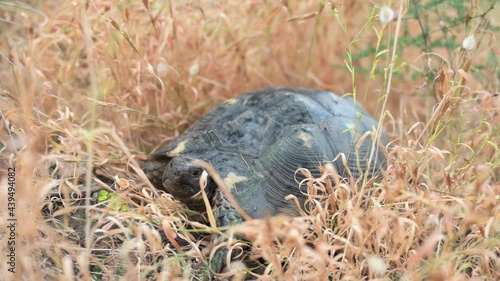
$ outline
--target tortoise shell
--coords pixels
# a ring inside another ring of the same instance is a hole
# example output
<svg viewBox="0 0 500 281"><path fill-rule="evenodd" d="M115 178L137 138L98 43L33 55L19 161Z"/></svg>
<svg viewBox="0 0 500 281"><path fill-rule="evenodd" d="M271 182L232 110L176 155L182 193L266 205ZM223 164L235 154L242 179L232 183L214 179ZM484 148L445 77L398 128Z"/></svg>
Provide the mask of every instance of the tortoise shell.
<svg viewBox="0 0 500 281"><path fill-rule="evenodd" d="M200 159L210 163L223 180L243 209L253 218L259 218L280 213L290 214L296 213L297 207L293 201L284 200L286 196L291 194L303 201L306 196L304 190L300 190L298 182L302 179L295 171L301 167L307 169L315 176L320 176L320 166L331 162L339 175L346 176L346 169L338 155L343 152L347 161L347 167L355 178L364 172L378 173L384 162L384 155L378 148L374 151L377 161L370 165L372 171L366 171L372 147L372 139L368 137L358 144L358 140L368 131L376 130L377 123L363 108L350 97L341 97L327 91L293 88L267 88L245 94L239 97L225 101L208 112L183 133L179 138L154 152L152 160L144 165L143 169L157 189L165 190L192 209L203 209L203 202L199 194L199 180L203 169L192 160ZM217 186L209 177L209 184L206 189L210 199L216 198Z"/></svg>

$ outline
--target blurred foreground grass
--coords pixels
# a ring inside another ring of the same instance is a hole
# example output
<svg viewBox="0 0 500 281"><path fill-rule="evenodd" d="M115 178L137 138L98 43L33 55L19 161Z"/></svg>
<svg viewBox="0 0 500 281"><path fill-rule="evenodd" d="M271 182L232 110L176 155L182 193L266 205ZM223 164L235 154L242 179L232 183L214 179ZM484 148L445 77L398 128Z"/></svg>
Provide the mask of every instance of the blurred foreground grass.
<svg viewBox="0 0 500 281"><path fill-rule="evenodd" d="M213 230L188 219L185 210L166 193L154 198L139 168L140 159L161 142L174 139L196 119L218 102L261 87L274 86L314 87L352 95L380 120L391 141L388 170L383 181L369 198L353 186L335 187L327 200L319 200L306 217L249 221L233 230L245 233L250 244L234 241L232 248L244 247L261 267L255 277L267 280L385 279L430 280L499 280L500 242L500 82L498 36L500 12L496 1L397 1L385 8L363 1L143 1L0 1L0 100L1 206L7 206L8 168L16 167L16 274L10 273L8 263L0 262L1 280L69 280L76 279L187 280L205 261L214 246L206 234ZM122 201L106 206L86 206L86 201L50 200L58 193L85 196L85 187L114 189ZM8 208L0 208L0 250L8 254ZM77 227L64 214L79 213ZM393 12L394 20L383 23Z"/></svg>

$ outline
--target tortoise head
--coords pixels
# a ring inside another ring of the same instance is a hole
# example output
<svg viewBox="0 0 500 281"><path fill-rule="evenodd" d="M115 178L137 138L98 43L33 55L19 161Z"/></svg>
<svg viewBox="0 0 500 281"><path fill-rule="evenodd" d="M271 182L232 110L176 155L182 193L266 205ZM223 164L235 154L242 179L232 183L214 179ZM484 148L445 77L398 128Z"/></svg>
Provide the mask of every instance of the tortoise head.
<svg viewBox="0 0 500 281"><path fill-rule="evenodd" d="M176 156L178 157L169 158L160 163L159 161L152 161L143 167L150 180L155 187L159 188L173 195L178 200L184 203L192 209L198 210L204 207L204 203L201 195L194 196L201 192L200 185L200 179L204 170L200 165L195 163L194 159L184 156ZM217 186L211 179L209 175L208 179L208 183L205 190L210 200L211 200Z"/></svg>

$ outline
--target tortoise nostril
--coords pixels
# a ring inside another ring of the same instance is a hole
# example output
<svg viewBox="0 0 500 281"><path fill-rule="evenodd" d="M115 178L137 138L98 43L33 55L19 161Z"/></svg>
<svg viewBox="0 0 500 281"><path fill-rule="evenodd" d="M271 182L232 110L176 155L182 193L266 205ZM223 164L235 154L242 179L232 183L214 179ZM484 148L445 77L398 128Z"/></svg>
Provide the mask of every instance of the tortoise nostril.
<svg viewBox="0 0 500 281"><path fill-rule="evenodd" d="M179 178L181 175L181 171L177 168L172 168L172 174L175 178Z"/></svg>

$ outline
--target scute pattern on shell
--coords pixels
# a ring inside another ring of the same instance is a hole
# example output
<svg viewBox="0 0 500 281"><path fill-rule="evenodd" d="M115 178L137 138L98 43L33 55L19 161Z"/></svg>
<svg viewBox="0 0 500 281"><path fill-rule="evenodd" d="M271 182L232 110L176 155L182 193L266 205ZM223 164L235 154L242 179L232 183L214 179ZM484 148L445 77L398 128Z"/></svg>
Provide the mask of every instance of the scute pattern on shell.
<svg viewBox="0 0 500 281"><path fill-rule="evenodd" d="M290 88L266 88L246 94L218 105L196 122L177 139L154 153L158 156L175 157L181 155L196 159L201 159L210 163L230 187L231 191L244 209L254 218L281 213L289 213L295 203L284 200L285 196L292 194L300 198L304 198L294 178L295 171L299 168L309 169L314 175L319 176L319 166L331 161L340 153L344 153L348 160L348 166L354 176L359 176L358 165L364 170L367 166L372 144L370 137L366 139L359 148L359 156L354 155L357 141L366 131L371 131L377 127L377 122L357 103L347 96L343 98L329 92L319 90ZM345 169L340 159L332 163L341 176L345 173ZM377 163L383 163L384 155L378 148ZM382 164L375 164L373 172L377 172Z"/></svg>

